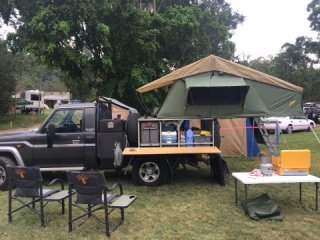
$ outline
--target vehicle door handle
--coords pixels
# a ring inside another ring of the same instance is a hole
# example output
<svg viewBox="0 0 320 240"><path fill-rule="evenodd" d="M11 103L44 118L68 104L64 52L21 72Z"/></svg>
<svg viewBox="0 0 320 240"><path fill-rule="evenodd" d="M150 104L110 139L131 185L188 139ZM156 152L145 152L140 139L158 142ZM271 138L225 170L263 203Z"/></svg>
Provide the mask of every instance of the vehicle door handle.
<svg viewBox="0 0 320 240"><path fill-rule="evenodd" d="M72 140L73 145L74 144L76 144L80 143L80 140Z"/></svg>

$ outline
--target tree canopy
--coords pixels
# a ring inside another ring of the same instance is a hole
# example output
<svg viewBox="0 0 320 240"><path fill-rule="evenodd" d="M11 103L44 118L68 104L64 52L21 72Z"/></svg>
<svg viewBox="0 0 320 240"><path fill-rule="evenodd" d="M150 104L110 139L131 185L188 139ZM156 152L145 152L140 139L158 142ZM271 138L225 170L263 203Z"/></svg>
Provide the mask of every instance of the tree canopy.
<svg viewBox="0 0 320 240"><path fill-rule="evenodd" d="M0 114L6 113L8 110L11 103L11 97L14 92L15 88L15 79L14 75L15 71L15 59L9 51L8 51L4 42L0 41L0 84L1 88L0 101Z"/></svg>
<svg viewBox="0 0 320 240"><path fill-rule="evenodd" d="M235 46L230 40L233 31L245 18L231 9L230 5L223 0L158 0L153 12L145 11L140 9L140 1L136 0L75 0L71 1L53 0L40 1L36 0L11 0L5 1L0 5L0 13L5 22L15 27L17 31L9 35L7 39L12 52L26 51L32 53L44 63L57 67L69 74L72 78L67 81L67 85L77 89L94 89L97 95L101 94L117 98L133 106L138 105L135 89L140 86L177 68L209 54L215 54L229 59L234 55ZM157 101L156 97L146 96L144 100L148 103L153 104Z"/></svg>
<svg viewBox="0 0 320 240"><path fill-rule="evenodd" d="M320 44L319 39L314 40L306 36L300 36L296 38L295 43L284 43L280 51L277 55L266 58L258 58L251 61L247 59L238 61L241 63L249 66L260 71L264 72L295 84L304 88L304 92L303 97L305 102L312 101L320 102L320 70L319 65L320 61ZM320 33L320 0L312 0L306 9L310 13L308 19L310 22L311 29Z"/></svg>

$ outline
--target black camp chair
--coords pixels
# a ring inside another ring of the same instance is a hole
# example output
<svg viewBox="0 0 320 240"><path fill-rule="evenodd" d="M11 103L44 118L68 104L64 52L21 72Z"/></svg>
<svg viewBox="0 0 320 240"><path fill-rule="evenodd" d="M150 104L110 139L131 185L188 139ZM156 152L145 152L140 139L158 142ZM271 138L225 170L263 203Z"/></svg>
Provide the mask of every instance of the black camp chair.
<svg viewBox="0 0 320 240"><path fill-rule="evenodd" d="M69 185L69 232L72 232L72 223L86 216L89 218L92 217L105 225L106 236L110 236L109 221L108 216L116 209L120 209L121 218L120 222L115 228L121 225L124 220L124 209L130 206L137 198L135 195L123 195L123 189L121 184L115 183L110 190L106 184L106 180L103 172L93 171L72 171L67 173ZM81 215L73 217L73 210L74 206L82 211ZM102 218L95 215L93 213L101 209L105 211ZM74 190L76 193L76 201L71 197ZM116 188L118 188L119 192L115 193Z"/></svg>
<svg viewBox="0 0 320 240"><path fill-rule="evenodd" d="M41 227L45 227L44 220L44 208L49 201L58 201L61 205L61 209L63 215L65 211L65 200L68 196L68 191L64 189L64 185L59 179L55 179L48 184L50 186L57 182L60 182L61 190L43 188L43 181L41 173L39 168L35 167L17 167L7 166L8 171L9 187L8 195L9 193L8 220L10 224L12 221L12 214L22 209L27 208L33 212L40 216L41 223ZM13 200L19 202L22 206L13 209ZM35 204L41 205L37 209ZM13 195L14 186L16 190Z"/></svg>

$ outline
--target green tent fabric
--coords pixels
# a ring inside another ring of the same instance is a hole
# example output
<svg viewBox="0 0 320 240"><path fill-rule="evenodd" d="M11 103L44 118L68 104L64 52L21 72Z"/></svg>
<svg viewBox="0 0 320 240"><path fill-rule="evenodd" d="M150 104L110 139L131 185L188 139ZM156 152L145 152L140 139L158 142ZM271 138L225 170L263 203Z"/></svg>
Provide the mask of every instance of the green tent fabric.
<svg viewBox="0 0 320 240"><path fill-rule="evenodd" d="M248 199L242 202L242 206L245 212L251 219L258 220L273 220L282 221L283 219L278 206L268 195L268 194L265 193L255 198L249 199Z"/></svg>
<svg viewBox="0 0 320 240"><path fill-rule="evenodd" d="M139 93L151 91L166 86L171 86L168 94L157 116L158 118L183 119L212 118L216 117L221 118L238 118L268 116L287 116L302 115L302 88L283 80L242 65L221 58L216 56L211 55L172 72L137 89Z"/></svg>
<svg viewBox="0 0 320 240"><path fill-rule="evenodd" d="M191 119L200 118L211 118L215 117L222 118L234 118L263 116L274 116L303 115L301 106L302 96L301 92L293 91L293 90L246 79L232 75L213 72L208 72L195 75L174 82L158 114L158 118L187 118Z"/></svg>

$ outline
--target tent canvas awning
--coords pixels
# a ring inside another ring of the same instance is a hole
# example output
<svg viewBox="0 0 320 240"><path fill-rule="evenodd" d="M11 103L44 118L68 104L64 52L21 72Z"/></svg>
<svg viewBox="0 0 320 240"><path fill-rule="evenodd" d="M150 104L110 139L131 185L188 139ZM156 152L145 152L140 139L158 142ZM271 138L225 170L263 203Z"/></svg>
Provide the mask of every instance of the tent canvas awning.
<svg viewBox="0 0 320 240"><path fill-rule="evenodd" d="M150 91L166 86L173 84L177 80L195 75L202 73L215 71L220 72L226 73L232 75L237 76L259 82L269 84L294 91L303 92L303 89L300 87L275 77L267 74L245 66L232 62L214 55L210 55L172 72L137 89L138 93L142 93Z"/></svg>
<svg viewBox="0 0 320 240"><path fill-rule="evenodd" d="M215 56L211 55L177 70L161 78L139 88L137 91L141 93L149 91L169 85L172 85L166 98L158 114L158 118L187 118L191 119L198 118L211 118L215 117L224 118L252 117L261 116L269 116L302 115L302 88L277 78L258 71L226 60Z"/></svg>

